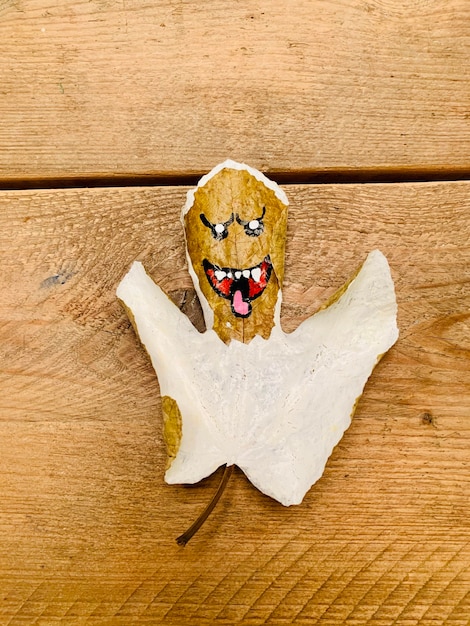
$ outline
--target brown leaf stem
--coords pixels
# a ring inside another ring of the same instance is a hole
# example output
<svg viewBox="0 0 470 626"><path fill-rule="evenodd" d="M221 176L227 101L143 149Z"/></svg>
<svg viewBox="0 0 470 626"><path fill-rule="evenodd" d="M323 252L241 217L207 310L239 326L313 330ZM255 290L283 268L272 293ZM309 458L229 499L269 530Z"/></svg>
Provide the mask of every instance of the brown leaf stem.
<svg viewBox="0 0 470 626"><path fill-rule="evenodd" d="M234 466L225 466L224 472L218 488L211 500L203 511L192 525L181 535L176 539L177 545L185 546L201 527L209 516L217 504L225 489L231 475L232 475Z"/></svg>

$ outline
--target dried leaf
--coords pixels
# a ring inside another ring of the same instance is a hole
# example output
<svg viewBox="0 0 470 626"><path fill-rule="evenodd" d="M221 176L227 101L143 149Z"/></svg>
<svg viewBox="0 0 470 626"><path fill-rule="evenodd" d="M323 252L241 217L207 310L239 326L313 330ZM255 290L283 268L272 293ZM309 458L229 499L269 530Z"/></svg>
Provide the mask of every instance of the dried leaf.
<svg viewBox="0 0 470 626"><path fill-rule="evenodd" d="M213 169L188 196L183 212L190 272L201 302L208 330L201 334L150 278L136 261L119 286L118 295L132 315L140 337L149 354L158 376L162 395L172 397L182 417L182 432L178 450L165 476L168 483L195 483L225 464L239 466L255 486L284 505L299 504L310 487L320 478L331 452L349 425L356 403L375 364L397 339L395 294L388 263L378 250L371 252L353 279L313 316L288 335L280 327L280 305L283 274L287 200L282 190L256 170L229 160Z"/></svg>

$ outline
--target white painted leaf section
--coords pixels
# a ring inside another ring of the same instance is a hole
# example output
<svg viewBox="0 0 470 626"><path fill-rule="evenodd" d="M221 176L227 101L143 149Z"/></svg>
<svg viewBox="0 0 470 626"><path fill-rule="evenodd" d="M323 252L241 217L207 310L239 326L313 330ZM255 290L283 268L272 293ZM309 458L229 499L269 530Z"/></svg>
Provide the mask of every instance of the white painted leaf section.
<svg viewBox="0 0 470 626"><path fill-rule="evenodd" d="M292 334L285 334L277 324L267 341L257 336L247 345L234 340L226 346L212 329L200 334L149 276L140 263L135 262L118 287L117 295L132 312L140 338L150 356L159 380L162 395L169 395L177 401L183 420L181 447L165 477L167 483L196 483L224 463L238 465L258 489L285 505L299 504L308 490L322 475L328 458L350 423L354 405L380 356L392 346L398 337L394 288L386 258L377 250L370 253L358 274L338 301L308 319Z"/></svg>

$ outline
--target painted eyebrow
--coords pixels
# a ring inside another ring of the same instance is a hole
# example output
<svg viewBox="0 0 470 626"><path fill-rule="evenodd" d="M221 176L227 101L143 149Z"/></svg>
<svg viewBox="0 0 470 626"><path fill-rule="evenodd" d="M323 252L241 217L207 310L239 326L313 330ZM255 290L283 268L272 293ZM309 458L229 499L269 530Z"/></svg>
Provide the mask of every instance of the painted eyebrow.
<svg viewBox="0 0 470 626"><path fill-rule="evenodd" d="M261 222L263 219L266 212L266 208L267 207L263 206L263 210L261 216L250 220L245 221L240 218L239 214L236 215L236 219L239 224L245 227L249 225L250 222L254 221Z"/></svg>
<svg viewBox="0 0 470 626"><path fill-rule="evenodd" d="M213 223L209 221L203 213L201 213L200 218L203 224L207 227L211 229L212 236L217 240L222 240L228 236L227 229L233 222L235 218L233 212L230 217L227 221L223 222Z"/></svg>

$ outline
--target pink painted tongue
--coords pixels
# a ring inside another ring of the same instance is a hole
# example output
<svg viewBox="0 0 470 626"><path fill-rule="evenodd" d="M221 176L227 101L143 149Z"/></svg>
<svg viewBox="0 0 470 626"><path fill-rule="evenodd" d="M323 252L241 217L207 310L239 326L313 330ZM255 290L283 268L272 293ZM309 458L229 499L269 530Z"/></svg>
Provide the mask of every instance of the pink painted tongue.
<svg viewBox="0 0 470 626"><path fill-rule="evenodd" d="M243 300L241 291L238 290L234 292L232 304L233 308L239 315L243 316L247 315L249 311L249 307L248 303Z"/></svg>

